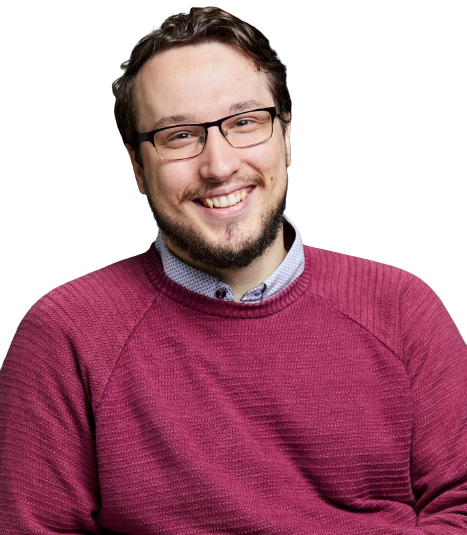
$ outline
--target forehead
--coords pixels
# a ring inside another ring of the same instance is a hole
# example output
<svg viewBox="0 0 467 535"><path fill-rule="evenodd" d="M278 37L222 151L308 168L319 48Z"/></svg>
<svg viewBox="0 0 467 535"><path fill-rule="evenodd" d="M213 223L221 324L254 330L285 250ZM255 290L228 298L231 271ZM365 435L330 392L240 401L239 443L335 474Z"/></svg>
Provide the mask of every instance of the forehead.
<svg viewBox="0 0 467 535"><path fill-rule="evenodd" d="M272 94L269 88L267 75L259 71L253 61L230 46L218 43L205 43L171 49L157 55L146 62L139 74L135 91L139 129L148 129L165 117L177 116L190 118L195 122L215 120L229 113L232 108L243 102L256 101L264 107L274 105Z"/></svg>

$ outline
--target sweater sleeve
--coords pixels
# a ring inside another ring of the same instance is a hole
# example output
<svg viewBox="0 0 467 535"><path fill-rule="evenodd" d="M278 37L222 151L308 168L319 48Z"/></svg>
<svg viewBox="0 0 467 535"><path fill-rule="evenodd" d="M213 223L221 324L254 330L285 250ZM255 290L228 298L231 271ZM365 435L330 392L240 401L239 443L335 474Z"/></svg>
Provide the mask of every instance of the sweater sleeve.
<svg viewBox="0 0 467 535"><path fill-rule="evenodd" d="M414 413L411 459L412 486L415 500L415 508L418 518L417 528L410 530L409 534L440 535L457 535L467 533L467 347L453 321L435 293L419 279L413 278L406 289L401 323L404 334L403 344L407 369L410 379Z"/></svg>
<svg viewBox="0 0 467 535"><path fill-rule="evenodd" d="M95 518L99 505L99 495L92 413L89 406L89 397L71 337L66 334L54 318L53 309L44 298L33 307L20 324L0 373L0 533L12 535L92 534L99 533Z"/></svg>

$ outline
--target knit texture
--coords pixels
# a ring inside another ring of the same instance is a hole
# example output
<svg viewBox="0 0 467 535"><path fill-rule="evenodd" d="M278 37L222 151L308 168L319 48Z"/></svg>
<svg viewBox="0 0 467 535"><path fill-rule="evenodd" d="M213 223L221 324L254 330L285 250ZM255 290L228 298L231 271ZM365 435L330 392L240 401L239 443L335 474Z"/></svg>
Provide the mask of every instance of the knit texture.
<svg viewBox="0 0 467 535"><path fill-rule="evenodd" d="M305 248L305 271L281 294L260 304L249 305L220 301L196 294L166 278L153 245L148 252L77 279L49 293L31 308L19 327L0 373L0 533L11 535L92 534L161 535L253 534L260 535L457 535L467 533L467 347L437 296L419 278L392 267L319 249Z"/></svg>

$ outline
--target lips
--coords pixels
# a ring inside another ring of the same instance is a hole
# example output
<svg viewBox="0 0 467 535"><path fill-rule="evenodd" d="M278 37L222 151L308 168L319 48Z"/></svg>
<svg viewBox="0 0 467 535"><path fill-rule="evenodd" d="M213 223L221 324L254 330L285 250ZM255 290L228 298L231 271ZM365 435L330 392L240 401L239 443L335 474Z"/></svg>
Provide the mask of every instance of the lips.
<svg viewBox="0 0 467 535"><path fill-rule="evenodd" d="M203 205L209 208L214 209L218 209L227 208L235 205L245 200L252 190L252 185L247 187L241 188L227 194L221 195L214 195L207 197L198 198L197 201Z"/></svg>

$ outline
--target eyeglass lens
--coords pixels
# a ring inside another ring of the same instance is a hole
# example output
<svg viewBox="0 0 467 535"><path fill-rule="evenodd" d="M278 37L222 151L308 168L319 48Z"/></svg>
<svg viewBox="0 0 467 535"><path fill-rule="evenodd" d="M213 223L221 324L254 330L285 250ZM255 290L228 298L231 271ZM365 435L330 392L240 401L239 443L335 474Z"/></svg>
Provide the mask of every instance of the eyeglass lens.
<svg viewBox="0 0 467 535"><path fill-rule="evenodd" d="M206 139L205 127L195 125L181 125L168 128L156 133L154 137L154 143L159 156L164 159L173 160L189 158L199 155L203 150ZM254 111L234 116L223 121L221 125L223 135L232 147L243 148L261 143L269 139L272 135L272 122L270 113L266 111Z"/></svg>

